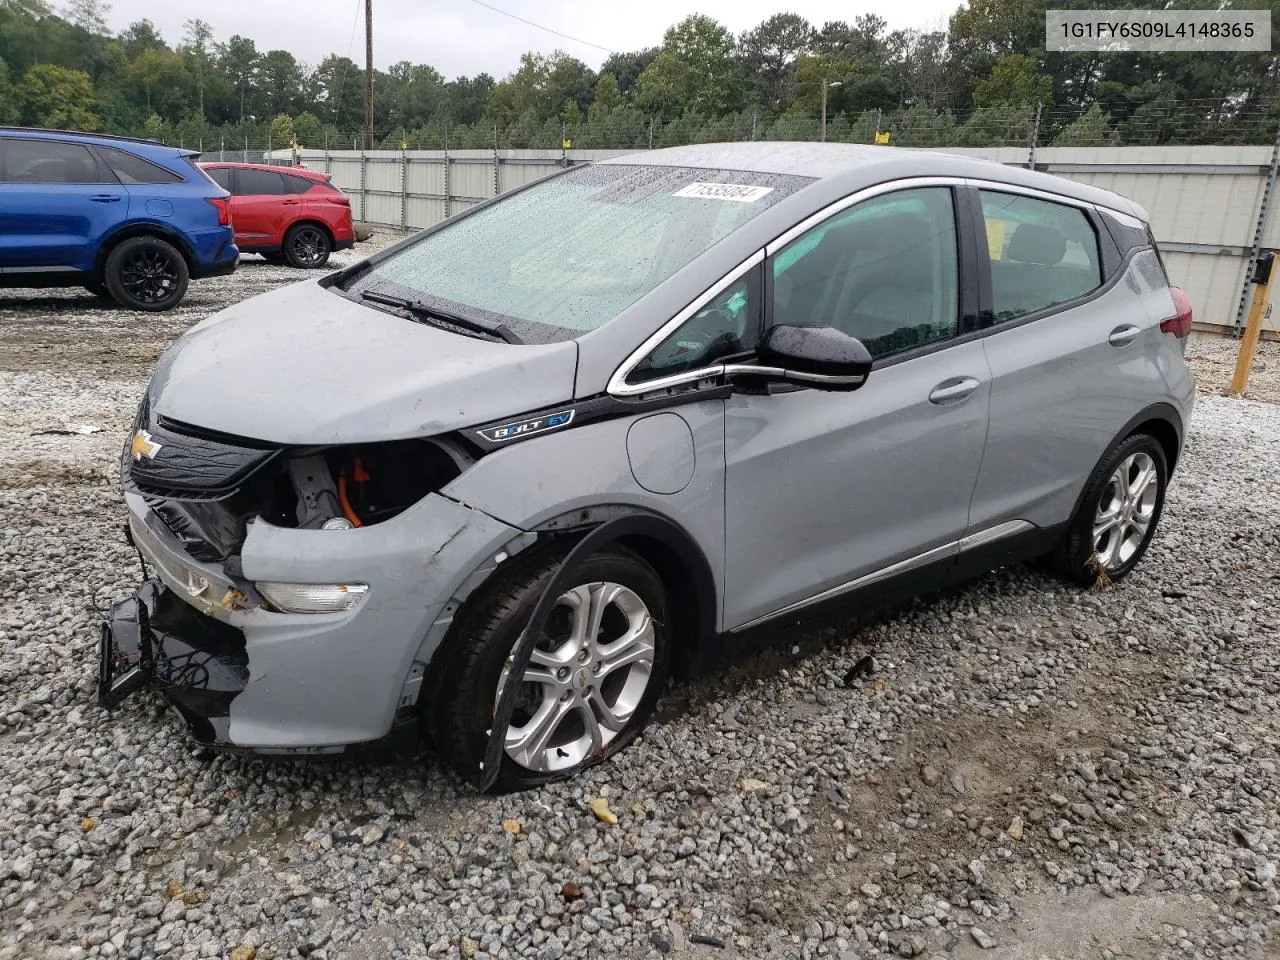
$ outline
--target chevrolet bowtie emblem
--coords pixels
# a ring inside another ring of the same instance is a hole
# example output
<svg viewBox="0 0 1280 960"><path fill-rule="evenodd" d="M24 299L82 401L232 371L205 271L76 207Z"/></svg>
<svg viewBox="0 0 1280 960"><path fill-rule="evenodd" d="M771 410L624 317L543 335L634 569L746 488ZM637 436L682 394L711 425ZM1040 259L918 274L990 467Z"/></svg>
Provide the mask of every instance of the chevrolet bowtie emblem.
<svg viewBox="0 0 1280 960"><path fill-rule="evenodd" d="M131 444L131 453L133 461L139 461L143 456L153 460L163 445L154 441L148 431L140 429L134 434Z"/></svg>

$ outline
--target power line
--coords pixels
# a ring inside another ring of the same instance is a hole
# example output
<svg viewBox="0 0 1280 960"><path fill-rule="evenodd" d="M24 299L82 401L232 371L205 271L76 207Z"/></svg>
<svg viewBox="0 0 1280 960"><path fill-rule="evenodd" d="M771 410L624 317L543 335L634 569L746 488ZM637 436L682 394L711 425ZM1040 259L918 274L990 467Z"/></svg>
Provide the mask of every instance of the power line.
<svg viewBox="0 0 1280 960"><path fill-rule="evenodd" d="M546 26L542 25L499 8L481 0L470 0L473 2L494 12L518 21L535 28L556 35L574 42L595 48L611 54L615 52L611 48L578 38Z"/></svg>
<svg viewBox="0 0 1280 960"><path fill-rule="evenodd" d="M346 59L340 79L336 101L333 111L333 119L336 124L340 117L339 111L341 106L343 91L348 70L351 63L351 55L354 44L354 38L359 21L361 10L364 0L356 0L355 11Z"/></svg>

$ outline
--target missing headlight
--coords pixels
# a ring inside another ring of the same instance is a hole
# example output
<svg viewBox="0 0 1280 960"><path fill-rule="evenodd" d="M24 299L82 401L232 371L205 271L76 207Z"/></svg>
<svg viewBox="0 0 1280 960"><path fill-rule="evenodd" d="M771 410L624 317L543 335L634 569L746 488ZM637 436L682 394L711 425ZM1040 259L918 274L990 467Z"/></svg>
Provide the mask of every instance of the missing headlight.
<svg viewBox="0 0 1280 960"><path fill-rule="evenodd" d="M415 439L344 446L303 453L289 460L288 471L296 498L296 525L303 528L341 529L371 525L388 520L457 477L472 461L466 452L444 441Z"/></svg>

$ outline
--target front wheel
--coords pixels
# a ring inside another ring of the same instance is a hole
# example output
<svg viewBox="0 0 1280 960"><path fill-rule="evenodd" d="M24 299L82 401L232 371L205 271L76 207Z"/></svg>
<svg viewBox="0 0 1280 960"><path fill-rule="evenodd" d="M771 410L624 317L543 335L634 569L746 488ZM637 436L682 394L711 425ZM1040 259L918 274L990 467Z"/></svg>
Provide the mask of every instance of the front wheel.
<svg viewBox="0 0 1280 960"><path fill-rule="evenodd" d="M1137 434L1118 443L1101 461L1088 481L1081 504L1062 541L1050 558L1051 564L1060 575L1071 582L1086 585L1118 580L1128 575L1141 559L1153 538L1161 515L1168 479L1167 459L1160 442L1148 434Z"/></svg>
<svg viewBox="0 0 1280 960"><path fill-rule="evenodd" d="M289 229L284 240L283 253L288 263L293 267L305 269L315 269L324 266L328 261L332 247L328 234L324 229L312 224L298 224Z"/></svg>
<svg viewBox="0 0 1280 960"><path fill-rule="evenodd" d="M584 560L558 599L530 658L506 735L502 764L494 787L500 791L525 789L574 775L614 754L633 740L649 718L667 678L669 658L666 593L656 572L635 553L614 545ZM506 681L512 651L559 562L559 556L519 564L468 602L437 656L444 658L424 717L437 748L464 779L477 781L497 700Z"/></svg>
<svg viewBox="0 0 1280 960"><path fill-rule="evenodd" d="M122 306L135 310L154 312L170 309L181 301L188 287L189 273L185 259L173 245L155 236L138 236L125 239L112 249L106 260L103 275L104 285L114 300Z"/></svg>

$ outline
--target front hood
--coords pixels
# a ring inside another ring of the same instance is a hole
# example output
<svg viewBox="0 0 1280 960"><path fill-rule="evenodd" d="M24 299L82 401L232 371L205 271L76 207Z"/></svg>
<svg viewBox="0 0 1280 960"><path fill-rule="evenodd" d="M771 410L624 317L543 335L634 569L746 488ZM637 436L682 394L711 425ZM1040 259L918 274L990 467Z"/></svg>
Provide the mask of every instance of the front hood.
<svg viewBox="0 0 1280 960"><path fill-rule="evenodd" d="M390 440L431 435L561 403L572 397L577 355L576 344L511 345L442 330L357 304L313 282L301 282L243 302L203 321L170 347L156 367L151 386L152 412L212 430L284 445L313 445Z"/></svg>

